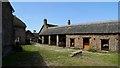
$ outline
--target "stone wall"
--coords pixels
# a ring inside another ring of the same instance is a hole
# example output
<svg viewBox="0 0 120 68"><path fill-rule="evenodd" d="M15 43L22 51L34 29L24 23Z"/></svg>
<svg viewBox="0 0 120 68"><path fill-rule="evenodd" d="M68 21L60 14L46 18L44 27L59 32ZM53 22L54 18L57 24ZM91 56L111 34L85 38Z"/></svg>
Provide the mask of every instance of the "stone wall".
<svg viewBox="0 0 120 68"><path fill-rule="evenodd" d="M20 42L21 44L25 44L26 40L25 28L15 27L15 38L16 40L19 36L20 38Z"/></svg>
<svg viewBox="0 0 120 68"><path fill-rule="evenodd" d="M117 40L118 36L119 35L66 35L66 47L70 47L70 38L75 38L75 48L78 48L83 49L83 38L88 37L90 38L90 43L89 41L90 45L90 49L94 49L98 51L101 51L101 39L109 39L109 51L117 51L118 49L118 41L120 40Z"/></svg>
<svg viewBox="0 0 120 68"><path fill-rule="evenodd" d="M2 45L1 47L2 43L2 14L1 16L2 12L2 2L0 2L0 59L1 60L3 59L1 59L2 57ZM3 63L1 61L0 61L0 63Z"/></svg>
<svg viewBox="0 0 120 68"><path fill-rule="evenodd" d="M118 50L120 53L120 33L118 36L118 41L119 39L118 44Z"/></svg>
<svg viewBox="0 0 120 68"><path fill-rule="evenodd" d="M11 47L14 43L14 38L13 25L13 19L12 10L10 4L6 2L5 2L3 3L2 4L2 54L3 56L10 52L12 49L12 47Z"/></svg>

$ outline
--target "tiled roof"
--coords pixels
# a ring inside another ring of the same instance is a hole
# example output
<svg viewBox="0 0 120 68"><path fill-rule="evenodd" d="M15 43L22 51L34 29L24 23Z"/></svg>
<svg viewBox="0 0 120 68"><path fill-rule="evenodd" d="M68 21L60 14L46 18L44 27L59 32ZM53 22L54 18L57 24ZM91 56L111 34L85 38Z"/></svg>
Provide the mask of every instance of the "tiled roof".
<svg viewBox="0 0 120 68"><path fill-rule="evenodd" d="M109 21L105 22L95 23L90 24L86 24L76 25L66 26L56 27L50 28L43 32L38 35L46 35L61 34L77 34L92 33L120 33L120 29L118 29L118 26L120 26L120 24L118 24L118 21Z"/></svg>

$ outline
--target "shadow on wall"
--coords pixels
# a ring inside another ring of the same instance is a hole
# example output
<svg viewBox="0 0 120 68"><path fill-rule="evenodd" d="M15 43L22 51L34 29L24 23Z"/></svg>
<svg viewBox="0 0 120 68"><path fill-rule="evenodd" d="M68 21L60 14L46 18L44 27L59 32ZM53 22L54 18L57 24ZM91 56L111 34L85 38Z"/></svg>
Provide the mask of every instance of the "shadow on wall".
<svg viewBox="0 0 120 68"><path fill-rule="evenodd" d="M2 33L0 28L0 66L2 66Z"/></svg>
<svg viewBox="0 0 120 68"><path fill-rule="evenodd" d="M18 52L10 54L2 59L2 68L16 67L24 67L22 68L27 67L29 68L30 66L30 68L35 66L39 67L40 66L47 66L47 65L43 58L38 51L21 51L23 52Z"/></svg>

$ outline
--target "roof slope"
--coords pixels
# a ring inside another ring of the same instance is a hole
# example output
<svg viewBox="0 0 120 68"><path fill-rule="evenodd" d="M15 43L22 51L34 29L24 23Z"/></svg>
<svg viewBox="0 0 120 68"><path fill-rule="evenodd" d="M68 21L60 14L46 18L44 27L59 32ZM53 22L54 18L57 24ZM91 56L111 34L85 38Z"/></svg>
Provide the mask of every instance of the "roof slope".
<svg viewBox="0 0 120 68"><path fill-rule="evenodd" d="M15 16L14 17L14 26L17 27L26 27L25 23L20 20L20 19Z"/></svg>
<svg viewBox="0 0 120 68"><path fill-rule="evenodd" d="M34 37L39 37L39 34L37 33L33 33Z"/></svg>
<svg viewBox="0 0 120 68"><path fill-rule="evenodd" d="M7 0L6 1L8 2L2 2L2 8L4 8L5 7L5 8L9 7L13 13L14 11L14 10L9 1ZM8 6L6 7L4 6ZM1 2L1 1L0 0L0 2Z"/></svg>
<svg viewBox="0 0 120 68"><path fill-rule="evenodd" d="M45 35L60 34L75 34L90 33L120 33L120 29L118 29L118 26L120 26L120 23L119 25L117 21L110 21L108 22L97 23L89 24L76 25L66 26L58 27L50 28L43 32L38 35Z"/></svg>
<svg viewBox="0 0 120 68"><path fill-rule="evenodd" d="M49 28L53 27L57 27L59 25L47 24L48 29ZM45 25L43 25L39 32L38 32L39 34L42 30L44 26Z"/></svg>
<svg viewBox="0 0 120 68"><path fill-rule="evenodd" d="M29 30L28 30L25 32L27 37L27 35L31 35L33 38L34 34Z"/></svg>
<svg viewBox="0 0 120 68"><path fill-rule="evenodd" d="M48 24L47 23L48 27L55 27L59 25Z"/></svg>

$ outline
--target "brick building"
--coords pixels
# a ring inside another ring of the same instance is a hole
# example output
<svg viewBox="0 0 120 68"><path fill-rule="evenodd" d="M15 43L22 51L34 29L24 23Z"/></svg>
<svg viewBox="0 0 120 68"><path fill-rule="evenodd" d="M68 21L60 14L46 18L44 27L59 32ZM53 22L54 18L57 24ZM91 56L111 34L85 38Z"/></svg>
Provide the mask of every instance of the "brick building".
<svg viewBox="0 0 120 68"><path fill-rule="evenodd" d="M39 35L41 39L42 42L40 43L45 44L54 45L68 47L81 48L79 49L88 50L93 49L99 51L103 50L112 51L117 51L118 49L118 44L119 46L118 42L120 41L120 29L119 31L118 26L120 26L120 24L118 24L118 21L113 21L97 22L89 24L72 25L70 24L70 20L68 20L68 25L66 26L57 26L49 27L47 23L47 22L46 18L44 21L44 25L43 26L40 30Z"/></svg>

